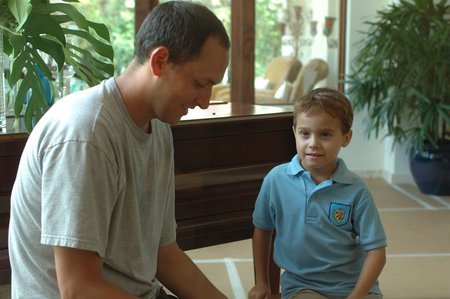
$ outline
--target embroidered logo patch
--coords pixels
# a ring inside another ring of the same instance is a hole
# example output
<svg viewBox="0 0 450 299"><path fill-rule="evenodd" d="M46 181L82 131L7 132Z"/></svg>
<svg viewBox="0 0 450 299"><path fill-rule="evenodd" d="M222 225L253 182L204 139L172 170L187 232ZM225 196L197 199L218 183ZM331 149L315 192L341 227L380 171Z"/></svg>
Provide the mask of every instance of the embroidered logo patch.
<svg viewBox="0 0 450 299"><path fill-rule="evenodd" d="M350 215L350 211L351 207L348 205L341 204L335 203L331 203L330 206L329 214L329 218L333 224L334 223L337 226L341 226L347 223L349 219Z"/></svg>

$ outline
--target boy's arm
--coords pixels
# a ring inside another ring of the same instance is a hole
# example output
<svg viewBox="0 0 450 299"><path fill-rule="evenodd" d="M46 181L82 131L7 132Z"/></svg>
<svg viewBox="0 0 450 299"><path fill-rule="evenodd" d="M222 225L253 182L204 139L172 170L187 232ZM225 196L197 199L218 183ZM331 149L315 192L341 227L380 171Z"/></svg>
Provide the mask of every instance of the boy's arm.
<svg viewBox="0 0 450 299"><path fill-rule="evenodd" d="M265 230L255 227L254 231L252 244L253 250L254 267L255 275L255 285L250 291L248 297L250 299L268 299L270 295L269 272L269 263L270 251L272 239L272 230Z"/></svg>
<svg viewBox="0 0 450 299"><path fill-rule="evenodd" d="M359 278L355 287L351 294L346 299L351 299L364 298L368 293L373 284L378 278L386 262L386 254L385 247L382 247L367 251L365 259Z"/></svg>

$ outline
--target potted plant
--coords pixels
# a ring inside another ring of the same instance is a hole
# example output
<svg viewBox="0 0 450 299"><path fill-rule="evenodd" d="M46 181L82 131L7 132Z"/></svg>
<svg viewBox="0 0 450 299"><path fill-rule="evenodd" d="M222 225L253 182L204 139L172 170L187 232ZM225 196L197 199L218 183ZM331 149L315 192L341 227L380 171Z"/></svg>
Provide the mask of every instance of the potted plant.
<svg viewBox="0 0 450 299"><path fill-rule="evenodd" d="M353 61L351 72L345 79L348 86L347 92L356 110L367 110L366 128L368 134L391 136L394 145L407 143L410 153L410 167L416 183L422 192L430 194L450 194L450 143L449 139L450 119L449 85L450 71L450 6L448 1L418 0L411 1L402 0L379 12L374 20L365 22L368 26L361 41L361 49Z"/></svg>
<svg viewBox="0 0 450 299"><path fill-rule="evenodd" d="M89 21L81 14L73 3L77 4L78 0L63 0L58 2L47 0L0 0L0 30L3 34L3 48L0 53L5 52L10 59L10 70L7 80L12 89L17 84L17 91L14 104L14 114L17 119L24 108L24 99L28 101L24 116L25 125L28 131L32 130L33 126L48 109L52 102L48 100L49 92L54 92L54 85L62 75L63 68L66 64L72 66L77 77L91 86L113 75L114 71L113 60L113 49L110 43L109 31L105 25ZM52 59L57 67L54 73L43 57L47 55ZM70 37L74 37L72 43Z"/></svg>

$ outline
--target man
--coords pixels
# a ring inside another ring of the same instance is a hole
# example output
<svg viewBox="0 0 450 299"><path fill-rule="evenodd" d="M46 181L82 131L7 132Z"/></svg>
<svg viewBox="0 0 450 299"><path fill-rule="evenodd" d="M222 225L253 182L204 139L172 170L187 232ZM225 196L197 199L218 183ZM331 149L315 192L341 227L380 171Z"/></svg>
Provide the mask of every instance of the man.
<svg viewBox="0 0 450 299"><path fill-rule="evenodd" d="M12 194L9 245L12 273L12 298L165 298L159 281L176 295L185 298L224 298L223 294L218 291L176 244L176 225L174 213L174 175L173 142L169 124L174 124L193 107L208 108L212 86L220 81L228 64L230 42L222 23L204 6L187 2L167 2L154 8L142 25L137 35L135 56L126 71L118 77L109 79L95 87L70 95L53 106L37 124L30 136L22 156Z"/></svg>

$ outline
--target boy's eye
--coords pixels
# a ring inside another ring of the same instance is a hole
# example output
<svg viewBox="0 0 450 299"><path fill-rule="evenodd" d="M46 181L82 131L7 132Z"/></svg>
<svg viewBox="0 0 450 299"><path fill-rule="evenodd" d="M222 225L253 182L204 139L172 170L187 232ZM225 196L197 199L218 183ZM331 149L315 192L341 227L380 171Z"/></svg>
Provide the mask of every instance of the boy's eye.
<svg viewBox="0 0 450 299"><path fill-rule="evenodd" d="M309 134L309 132L301 130L299 132L300 137L301 136L308 136Z"/></svg>

